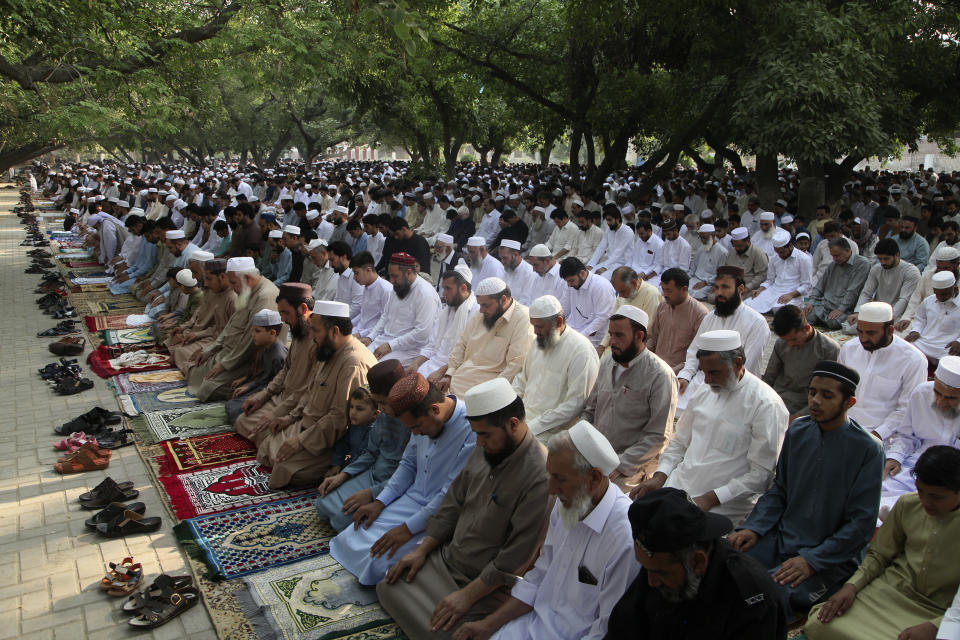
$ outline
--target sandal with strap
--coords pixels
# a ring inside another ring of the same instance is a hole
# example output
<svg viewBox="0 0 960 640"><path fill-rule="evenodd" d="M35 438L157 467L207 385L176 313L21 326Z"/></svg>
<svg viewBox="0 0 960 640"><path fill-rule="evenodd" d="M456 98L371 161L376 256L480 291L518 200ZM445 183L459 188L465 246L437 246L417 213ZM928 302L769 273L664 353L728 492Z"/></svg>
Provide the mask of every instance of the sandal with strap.
<svg viewBox="0 0 960 640"><path fill-rule="evenodd" d="M103 499L109 495L116 489L122 491L126 491L132 488L135 484L131 481L127 481L118 483L109 477L100 483L93 489L80 495L78 498L79 501L84 502Z"/></svg>
<svg viewBox="0 0 960 640"><path fill-rule="evenodd" d="M95 457L88 451L84 451L78 455L62 462L59 462L54 465L54 470L62 474L78 473L96 470L103 470L109 467L110 460L102 458Z"/></svg>
<svg viewBox="0 0 960 640"><path fill-rule="evenodd" d="M100 589L105 590L110 589L115 581L125 581L132 570L136 567L141 567L140 563L134 563L133 557L126 557L118 563L112 562L108 563L108 569L106 574L101 580L99 584Z"/></svg>
<svg viewBox="0 0 960 640"><path fill-rule="evenodd" d="M112 503L127 502L136 499L139 495L139 490L132 489L118 489L112 492L103 492L99 498L80 502L81 508L90 510L102 509L108 506Z"/></svg>
<svg viewBox="0 0 960 640"><path fill-rule="evenodd" d="M128 624L133 627L141 629L152 629L160 626L171 620L196 605L201 596L195 586L190 586L177 591L169 587L163 590L159 598L148 598L136 617L129 619Z"/></svg>
<svg viewBox="0 0 960 640"><path fill-rule="evenodd" d="M106 590L108 595L116 597L122 597L127 596L136 591L143 579L143 570L141 564L137 563L130 570L125 580L116 581Z"/></svg>
<svg viewBox="0 0 960 640"><path fill-rule="evenodd" d="M88 437L83 431L71 433L69 437L54 444L53 449L60 451L75 451L88 441Z"/></svg>
<svg viewBox="0 0 960 640"><path fill-rule="evenodd" d="M88 456L96 458L101 458L109 460L112 456L112 451L99 448L95 441L89 441L77 449L77 450L59 458L57 462L68 462L79 457Z"/></svg>
<svg viewBox="0 0 960 640"><path fill-rule="evenodd" d="M104 509L85 521L84 523L86 527L95 531L99 523L107 523L123 515L124 510L129 510L141 514L145 513L145 504L141 502L132 503L128 505L118 502L113 502Z"/></svg>
<svg viewBox="0 0 960 640"><path fill-rule="evenodd" d="M75 378L71 377L62 379L55 387L55 391L61 395L73 395L94 388L94 382L87 378Z"/></svg>
<svg viewBox="0 0 960 640"><path fill-rule="evenodd" d="M131 595L129 599L122 605L122 611L129 613L136 613L143 609L148 601L158 599L162 597L165 590L170 589L176 592L183 590L185 588L193 586L193 579L192 575L172 576L166 574L162 574L155 579L153 583L144 590Z"/></svg>
<svg viewBox="0 0 960 640"><path fill-rule="evenodd" d="M129 510L125 510L122 515L107 523L99 523L96 528L99 533L108 537L122 537L128 535L139 533L148 533L153 532L159 529L162 523L161 517L145 517L140 514Z"/></svg>

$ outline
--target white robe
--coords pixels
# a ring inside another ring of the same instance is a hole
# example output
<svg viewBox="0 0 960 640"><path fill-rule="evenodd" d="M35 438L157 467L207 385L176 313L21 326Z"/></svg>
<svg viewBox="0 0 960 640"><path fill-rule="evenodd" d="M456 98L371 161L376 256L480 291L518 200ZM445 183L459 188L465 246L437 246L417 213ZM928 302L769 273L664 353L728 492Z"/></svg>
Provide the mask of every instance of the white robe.
<svg viewBox="0 0 960 640"><path fill-rule="evenodd" d="M536 287L541 277L533 270L532 264L522 259L518 266L512 271L505 269L503 278L512 293L512 297L525 306L529 306L533 300L545 294Z"/></svg>
<svg viewBox="0 0 960 640"><path fill-rule="evenodd" d="M956 296L944 302L939 302L934 294L925 298L917 310L910 327L911 332L916 331L921 335L913 344L930 359L937 361L948 354L947 344L960 338L960 302Z"/></svg>
<svg viewBox="0 0 960 640"><path fill-rule="evenodd" d="M601 240L587 266L596 270L602 268L606 270L602 275L609 280L613 270L620 266L628 264L632 256L632 251L635 240L634 231L624 223L615 231L609 229L605 231Z"/></svg>
<svg viewBox="0 0 960 640"><path fill-rule="evenodd" d="M485 278L494 277L504 279L505 270L501 261L488 253L482 260L479 267L470 264L470 268L473 274L472 285L475 289Z"/></svg>
<svg viewBox="0 0 960 640"><path fill-rule="evenodd" d="M439 296L430 283L422 278L417 277L412 284L410 292L402 299L392 292L380 319L368 337L372 340L369 349L374 352L381 344L389 344L392 351L381 359L398 359L405 366L409 365L425 348L429 341L436 321L440 306Z"/></svg>
<svg viewBox="0 0 960 640"><path fill-rule="evenodd" d="M578 290L568 286L567 294L569 299L570 310L567 320L569 325L589 339L594 346L598 346L605 335L610 316L615 305L617 294L611 283L599 276L588 273L587 278Z"/></svg>
<svg viewBox="0 0 960 640"><path fill-rule="evenodd" d="M462 334L470 317L479 308L476 298L472 292L457 308L445 305L440 309L437 327L429 346L421 354L426 360L417 370L426 377L448 364L450 353Z"/></svg>
<svg viewBox="0 0 960 640"><path fill-rule="evenodd" d="M745 301L747 305L761 313L774 311L784 305L777 300L782 296L793 291L798 291L801 295L792 299L788 304L801 307L803 303L803 297L810 289L812 285L812 262L810 256L794 247L790 256L785 261L777 253L769 260L767 280L761 285L766 288L756 297L748 297Z"/></svg>
<svg viewBox="0 0 960 640"><path fill-rule="evenodd" d="M676 240L671 241L665 240L660 249L660 264L662 271L658 273L647 281L653 285L659 287L662 273L671 268L680 268L685 272L689 272L692 254L692 249L689 243L683 238L678 236Z"/></svg>
<svg viewBox="0 0 960 640"><path fill-rule="evenodd" d="M373 283L362 287L362 299L358 321L354 326L354 334L360 338L367 338L378 322L388 302L393 291L391 284L386 279L378 277Z"/></svg>
<svg viewBox="0 0 960 640"><path fill-rule="evenodd" d="M661 263L661 249L664 241L656 235L651 235L650 239L645 241L641 238L637 239L629 264L633 270L639 274L643 274L653 272L659 276L663 271Z"/></svg>

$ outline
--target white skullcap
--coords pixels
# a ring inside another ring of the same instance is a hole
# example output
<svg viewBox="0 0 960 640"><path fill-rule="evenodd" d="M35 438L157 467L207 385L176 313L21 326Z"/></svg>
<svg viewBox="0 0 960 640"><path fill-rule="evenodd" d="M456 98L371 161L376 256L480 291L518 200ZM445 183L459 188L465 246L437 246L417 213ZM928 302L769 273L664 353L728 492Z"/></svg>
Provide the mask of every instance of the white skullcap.
<svg viewBox="0 0 960 640"><path fill-rule="evenodd" d="M471 198L472 202L476 202L481 200L479 199L481 199L479 195L475 195Z"/></svg>
<svg viewBox="0 0 960 640"><path fill-rule="evenodd" d="M508 196L508 200L518 200L520 199L520 195L515 193L513 193Z"/></svg>
<svg viewBox="0 0 960 640"><path fill-rule="evenodd" d="M138 207L134 207L130 209L129 213L132 215L141 215L145 214L145 211L141 208Z"/></svg>
<svg viewBox="0 0 960 640"><path fill-rule="evenodd" d="M488 277L481 281L477 286L475 291L476 295L480 295L491 296L499 293L505 290L507 287L506 283L501 279L496 277Z"/></svg>
<svg viewBox="0 0 960 640"><path fill-rule="evenodd" d="M715 233L716 230L714 224L703 224L698 228L698 233Z"/></svg>
<svg viewBox="0 0 960 640"><path fill-rule="evenodd" d="M165 201L176 200L177 200L177 196L175 193L171 193L166 196Z"/></svg>
<svg viewBox="0 0 960 640"><path fill-rule="evenodd" d="M423 194L423 199L434 199L434 196L432 192L428 191Z"/></svg>
<svg viewBox="0 0 960 640"><path fill-rule="evenodd" d="M78 208L72 208L71 207L70 212L74 214L79 214L80 212Z"/></svg>
<svg viewBox="0 0 960 640"><path fill-rule="evenodd" d="M703 333L699 336L698 343L698 347L703 350L715 352L730 351L738 348L742 346L741 336L738 331L730 330L716 330Z"/></svg>
<svg viewBox="0 0 960 640"><path fill-rule="evenodd" d="M785 247L791 240L791 236L789 232L781 229L777 231L774 235L773 240L773 246L776 248Z"/></svg>
<svg viewBox="0 0 960 640"><path fill-rule="evenodd" d="M459 273L467 282L472 284L473 274L472 270L469 267L462 259L454 268L453 270Z"/></svg>
<svg viewBox="0 0 960 640"><path fill-rule="evenodd" d="M765 211L758 216L759 221L775 221L775 214L771 212Z"/></svg>
<svg viewBox="0 0 960 640"><path fill-rule="evenodd" d="M519 242L511 239L501 240L500 246L517 251L519 251L521 246Z"/></svg>
<svg viewBox="0 0 960 640"><path fill-rule="evenodd" d="M532 211L537 212L544 213L546 212L545 208L538 205L538 206L533 207Z"/></svg>
<svg viewBox="0 0 960 640"><path fill-rule="evenodd" d="M646 328L649 327L649 317L647 313L641 309L632 305L623 305L612 312L612 316L622 316L631 320L641 325Z"/></svg>
<svg viewBox="0 0 960 640"><path fill-rule="evenodd" d="M319 249L327 249L327 242L323 239L317 238L312 240L311 240L307 246L308 251L312 252Z"/></svg>
<svg viewBox="0 0 960 640"><path fill-rule="evenodd" d="M129 202L128 202L124 200L120 200L114 204L122 208L129 208L130 206Z"/></svg>
<svg viewBox="0 0 960 640"><path fill-rule="evenodd" d="M194 277L190 269L181 269L176 275L176 281L181 285L189 287L193 287L197 285L197 281Z"/></svg>
<svg viewBox="0 0 960 640"><path fill-rule="evenodd" d="M901 193L901 190L899 186L891 186L888 191L892 194L897 194Z"/></svg>
<svg viewBox="0 0 960 640"><path fill-rule="evenodd" d="M183 231L179 229L169 230L165 232L165 238L170 240L183 239L186 237Z"/></svg>
<svg viewBox="0 0 960 640"><path fill-rule="evenodd" d="M179 209L184 208L187 204L187 203L181 199L178 198L174 203L174 208ZM121 205L119 206L124 206L123 204L119 203L117 203Z"/></svg>
<svg viewBox="0 0 960 640"><path fill-rule="evenodd" d="M270 238L274 238L278 239L283 237L283 232L278 229L274 229L269 232L268 237Z"/></svg>
<svg viewBox="0 0 960 640"><path fill-rule="evenodd" d="M578 198L573 200L572 199L572 204L579 206L582 208L584 205L583 201Z"/></svg>
<svg viewBox="0 0 960 640"><path fill-rule="evenodd" d="M319 217L320 213L316 210L311 210L307 212L306 216L305 216L308 221L313 220Z"/></svg>
<svg viewBox="0 0 960 640"><path fill-rule="evenodd" d="M193 252L190 256L189 261L204 262L215 259L214 253L202 250L198 250Z"/></svg>
<svg viewBox="0 0 960 640"><path fill-rule="evenodd" d="M467 242L467 246L482 247L486 247L486 239L481 236L471 236Z"/></svg>
<svg viewBox="0 0 960 640"><path fill-rule="evenodd" d="M552 254L546 244L537 244L530 250L529 255L530 257L541 258L545 258L552 257Z"/></svg>
<svg viewBox="0 0 960 640"><path fill-rule="evenodd" d="M280 314L276 310L266 309L262 309L255 314L252 321L252 325L263 327L280 325L282 322Z"/></svg>
<svg viewBox="0 0 960 640"><path fill-rule="evenodd" d="M619 465L620 461L616 452L605 436L591 424L584 420L580 420L568 430L572 442L579 453L595 468L599 469L605 476L609 476Z"/></svg>
<svg viewBox="0 0 960 640"><path fill-rule="evenodd" d="M350 318L350 308L348 304L341 302L322 300L316 300L313 310L313 313L323 316L329 317L346 318Z"/></svg>
<svg viewBox="0 0 960 640"><path fill-rule="evenodd" d="M893 313L892 306L885 302L870 302L862 305L858 315L858 322L868 322L885 323L893 320Z"/></svg>
<svg viewBox="0 0 960 640"><path fill-rule="evenodd" d="M445 244L453 244L454 240L453 236L445 233L441 233L436 236L436 242L441 242Z"/></svg>
<svg viewBox="0 0 960 640"><path fill-rule="evenodd" d="M252 257L234 257L227 260L226 272L234 272L251 271L257 268Z"/></svg>
<svg viewBox="0 0 960 640"><path fill-rule="evenodd" d="M778 199L775 204L779 205L785 208L787 207L787 203L786 201L782 199Z"/></svg>
<svg viewBox="0 0 960 640"><path fill-rule="evenodd" d="M800 239L798 238L804 237L808 239L810 239L810 235L808 233L804 232L799 232L795 237L795 239Z"/></svg>
<svg viewBox="0 0 960 640"><path fill-rule="evenodd" d="M684 205L680 204L674 204L673 206L673 210L676 211L684 211L685 209Z"/></svg>
<svg viewBox="0 0 960 640"><path fill-rule="evenodd" d="M341 213L348 213L348 209L347 207L342 205L338 205L333 208L333 212L334 211Z"/></svg>
<svg viewBox="0 0 960 640"><path fill-rule="evenodd" d="M149 193L158 193L158 189L154 187L151 187L147 189L148 194Z"/></svg>
<svg viewBox="0 0 960 640"><path fill-rule="evenodd" d="M474 386L464 394L464 402L466 406L466 417L478 418L496 412L514 402L518 397L511 384L505 378L497 377Z"/></svg>
<svg viewBox="0 0 960 640"><path fill-rule="evenodd" d="M701 212L700 217L705 219L708 218L712 217L713 213L710 209L705 209Z"/></svg>
<svg viewBox="0 0 960 640"><path fill-rule="evenodd" d="M954 388L960 388L960 357L948 355L940 359L935 374L936 379L948 386Z"/></svg>
<svg viewBox="0 0 960 640"><path fill-rule="evenodd" d="M529 308L529 317L537 319L542 318L549 318L557 315L562 312L562 306L555 296L547 294L536 299L531 304Z"/></svg>
<svg viewBox="0 0 960 640"><path fill-rule="evenodd" d="M934 273L931 282L933 289L941 289L952 288L956 283L956 277L949 271L942 271Z"/></svg>
<svg viewBox="0 0 960 640"><path fill-rule="evenodd" d="M114 197L110 197L106 200L112 204L116 204L119 202L118 198Z"/></svg>
<svg viewBox="0 0 960 640"><path fill-rule="evenodd" d="M787 224L792 223L795 219L792 215L786 214L781 218L781 223L783 224ZM856 219L855 222L859 224L859 219Z"/></svg>
<svg viewBox="0 0 960 640"><path fill-rule="evenodd" d="M955 247L949 246L940 246L935 253L935 261L953 261L960 257L960 252Z"/></svg>
<svg viewBox="0 0 960 640"><path fill-rule="evenodd" d="M283 232L299 236L301 231L298 226L291 225L287 225L283 228Z"/></svg>
<svg viewBox="0 0 960 640"><path fill-rule="evenodd" d="M749 234L747 228L743 227L738 227L729 232L730 237L734 240L743 240L747 238Z"/></svg>

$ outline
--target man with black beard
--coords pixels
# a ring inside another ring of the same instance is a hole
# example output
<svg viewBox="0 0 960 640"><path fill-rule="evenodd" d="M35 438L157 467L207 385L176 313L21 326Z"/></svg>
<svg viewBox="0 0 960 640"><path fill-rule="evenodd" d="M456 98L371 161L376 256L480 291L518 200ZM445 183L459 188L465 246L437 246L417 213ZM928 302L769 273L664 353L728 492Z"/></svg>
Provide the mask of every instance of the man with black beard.
<svg viewBox="0 0 960 640"><path fill-rule="evenodd" d="M424 279L417 276L417 260L407 253L396 253L389 257L388 278L393 290L378 322L363 340L378 359L398 359L406 368L424 351L430 340L440 308L440 299L435 289Z"/></svg>
<svg viewBox="0 0 960 640"><path fill-rule="evenodd" d="M309 320L314 304L311 286L305 283L286 283L279 288L277 300L277 309L284 323L288 326L292 339L283 368L263 390L246 399L242 406L242 413L234 424L234 429L240 434L257 444L269 434L279 431L279 419L285 416L294 408L305 393L317 364L314 342L310 339Z"/></svg>
<svg viewBox="0 0 960 640"><path fill-rule="evenodd" d="M628 513L634 538L636 559L644 566L611 613L606 640L629 638L648 640L783 640L786 636L786 621L776 586L762 565L737 551L722 537L733 528L729 518L697 509L683 490L668 488L652 492L632 504Z"/></svg>
<svg viewBox="0 0 960 640"><path fill-rule="evenodd" d="M482 618L498 607L520 574L529 567L545 527L550 505L545 449L526 428L523 402L504 378L496 378L473 387L465 395L466 414L478 443L460 474L452 482L440 506L428 522L425 539L413 550L402 557L376 587L380 602L410 638L449 638L458 623Z"/></svg>

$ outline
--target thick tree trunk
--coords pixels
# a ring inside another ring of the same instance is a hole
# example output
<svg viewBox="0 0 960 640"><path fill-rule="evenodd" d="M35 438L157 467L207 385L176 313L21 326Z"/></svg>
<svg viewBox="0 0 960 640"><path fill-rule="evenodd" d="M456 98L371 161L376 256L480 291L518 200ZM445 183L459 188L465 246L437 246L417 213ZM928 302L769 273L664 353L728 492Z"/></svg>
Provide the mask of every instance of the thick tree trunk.
<svg viewBox="0 0 960 640"><path fill-rule="evenodd" d="M36 143L9 149L5 149L0 155L0 172L5 172L11 167L33 159L47 153L63 148L65 145L57 143Z"/></svg>
<svg viewBox="0 0 960 640"><path fill-rule="evenodd" d="M709 163L697 152L691 148L688 148L683 152L692 159L696 165L698 170L704 173L708 173L712 171L713 165Z"/></svg>
<svg viewBox="0 0 960 640"><path fill-rule="evenodd" d="M509 153L509 151L500 146L495 146L492 152L491 160L490 161L490 165L494 167L498 167L501 163L502 156L505 152Z"/></svg>
<svg viewBox="0 0 960 640"><path fill-rule="evenodd" d="M443 149L445 175L448 180L453 179L456 174L456 164L458 155L463 143L455 139L446 142Z"/></svg>
<svg viewBox="0 0 960 640"><path fill-rule="evenodd" d="M489 147L484 146L474 143L473 145L478 155L478 159L481 166L488 166L488 161L487 157L489 152Z"/></svg>
<svg viewBox="0 0 960 640"><path fill-rule="evenodd" d="M591 132L589 129L584 131L584 136L586 148L586 159L587 165L586 169L587 173L591 175L596 172L597 167L596 164L596 157L595 142Z"/></svg>
<svg viewBox="0 0 960 640"><path fill-rule="evenodd" d="M779 188L778 177L778 159L776 154L757 154L756 159L757 193L761 201L761 205L764 210L771 210L774 204L782 195Z"/></svg>
<svg viewBox="0 0 960 640"><path fill-rule="evenodd" d="M798 208L797 212L801 220L809 221L814 219L817 207L826 201L826 181L824 177L824 163L798 162L798 168L800 176L798 195Z"/></svg>
<svg viewBox="0 0 960 640"><path fill-rule="evenodd" d="M572 132L569 156L570 173L573 177L579 175L580 171L580 151L582 143L583 132L581 128L575 127Z"/></svg>
<svg viewBox="0 0 960 640"><path fill-rule="evenodd" d="M546 168L550 163L550 157L555 143L555 139L551 139L546 141L539 151L540 163L540 167Z"/></svg>

